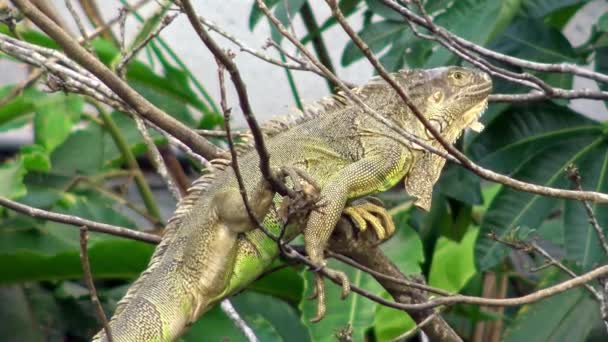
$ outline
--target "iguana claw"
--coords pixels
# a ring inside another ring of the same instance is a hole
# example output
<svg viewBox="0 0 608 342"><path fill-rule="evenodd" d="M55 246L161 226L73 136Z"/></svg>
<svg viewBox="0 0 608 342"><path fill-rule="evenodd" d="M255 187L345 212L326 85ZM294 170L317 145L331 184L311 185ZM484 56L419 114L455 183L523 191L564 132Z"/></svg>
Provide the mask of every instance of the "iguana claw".
<svg viewBox="0 0 608 342"><path fill-rule="evenodd" d="M395 226L390 214L378 199L371 197L353 202L343 210L343 214L348 215L357 228L362 232L366 230L369 224L373 228L379 241L383 241L391 236L395 230Z"/></svg>
<svg viewBox="0 0 608 342"><path fill-rule="evenodd" d="M323 277L320 273L315 273L315 286L312 294L310 299L317 299L317 313L315 317L309 321L313 323L319 322L325 316L326 310L326 303L325 298L326 298L324 282ZM330 277L334 278L338 278L341 284L342 288L341 299L345 299L351 291L350 282L346 274L343 272L327 268L324 268L325 273Z"/></svg>

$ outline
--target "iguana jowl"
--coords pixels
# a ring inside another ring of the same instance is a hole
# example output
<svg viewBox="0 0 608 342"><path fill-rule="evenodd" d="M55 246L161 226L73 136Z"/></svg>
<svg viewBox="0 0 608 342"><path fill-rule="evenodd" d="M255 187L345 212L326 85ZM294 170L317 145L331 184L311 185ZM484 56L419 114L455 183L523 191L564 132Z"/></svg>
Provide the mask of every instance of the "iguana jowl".
<svg viewBox="0 0 608 342"><path fill-rule="evenodd" d="M109 325L115 341L171 341L181 335L186 327L217 302L243 288L260 275L278 254L278 246L251 222L245 209L234 172L227 162L215 161L216 170L195 182L188 196L183 199L166 229L165 236L156 250L148 267L131 287L119 304ZM302 223L306 250L312 262L320 267L324 265L324 249L335 225L350 200L389 189L404 178L406 191L416 199L415 205L428 210L431 202L432 189L446 160L430 153L399 136L391 129L369 115L342 93L318 102L299 118L291 121L273 121L266 129L266 142L274 169L289 167L302 170L318 183L324 206L321 211L314 211ZM480 71L457 67L444 67L435 69L401 71L392 75L412 99L417 107L441 133L452 144L467 127L482 129L478 118L485 108L492 84L488 75ZM353 91L370 107L390 121L437 148L442 148L411 112L392 88L381 79L377 78ZM277 234L283 222L277 211L281 198L273 193L261 174L257 152L250 147L240 152L238 161L253 211L267 229ZM382 239L391 233L390 229L383 230L376 225L376 233ZM106 340L102 330L93 340ZM292 227L290 234L295 235L299 230Z"/></svg>

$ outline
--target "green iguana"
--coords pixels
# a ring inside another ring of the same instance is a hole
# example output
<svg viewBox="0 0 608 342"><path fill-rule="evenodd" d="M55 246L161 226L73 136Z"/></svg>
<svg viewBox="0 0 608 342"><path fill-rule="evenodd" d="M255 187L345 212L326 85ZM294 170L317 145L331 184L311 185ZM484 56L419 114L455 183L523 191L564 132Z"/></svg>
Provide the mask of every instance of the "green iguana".
<svg viewBox="0 0 608 342"><path fill-rule="evenodd" d="M250 219L245 209L234 172L227 161L214 161L217 169L195 181L187 196L181 201L149 265L120 302L109 324L114 341L171 341L179 337L187 327L214 304L244 288L258 277L278 255L278 244L263 233ZM303 171L318 183L323 208L290 226L288 239L303 230L306 251L313 264L324 267L324 249L341 214L345 211L363 230L369 213L383 213L383 209L368 202L349 204L351 200L387 190L404 178L406 191L416 199L415 205L429 210L433 187L446 160L400 137L391 129L371 116L343 94L338 94L318 102L296 119L271 122L265 129L266 141L273 170L289 167ZM492 85L490 77L481 71L458 67L445 67L427 70L411 70L394 73L392 77L405 89L417 107L451 144L467 128L482 129L477 117L485 110ZM250 143L247 148L240 148L238 162L254 216L271 232L277 236L284 222L280 210L281 196L274 194L260 172L258 154ZM376 77L365 85L353 90L366 104L392 123L417 136L436 148L441 147L386 82ZM380 240L392 234L391 218L385 214L383 225L371 222ZM106 340L103 330L94 337L94 341ZM321 317L324 303L319 303Z"/></svg>

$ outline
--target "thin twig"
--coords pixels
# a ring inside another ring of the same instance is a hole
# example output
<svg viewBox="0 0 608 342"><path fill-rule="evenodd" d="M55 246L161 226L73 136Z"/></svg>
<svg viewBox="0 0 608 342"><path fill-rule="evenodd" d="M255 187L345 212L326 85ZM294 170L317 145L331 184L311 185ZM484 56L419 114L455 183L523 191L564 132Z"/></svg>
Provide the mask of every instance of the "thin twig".
<svg viewBox="0 0 608 342"><path fill-rule="evenodd" d="M247 325L247 324L242 318L228 299L226 299L221 302L220 306L222 310L233 322L237 327L237 328L241 330L249 342L258 342L259 340L255 334L252 328Z"/></svg>
<svg viewBox="0 0 608 342"><path fill-rule="evenodd" d="M86 47L88 51L93 51L88 35L79 15L74 8L71 0L65 0L65 5L73 19L76 24L81 36L81 41L82 45Z"/></svg>
<svg viewBox="0 0 608 342"><path fill-rule="evenodd" d="M273 174L270 165L270 157L264 141L262 132L253 114L245 84L236 65L230 56L225 53L210 36L200 21L190 1L191 0L181 0L180 2L182 9L187 15L192 26L201 40L219 62L223 65L230 75L238 96L240 106L247 122L254 139L256 149L259 155L260 170L264 178L272 187L275 191L282 195L290 193L289 189Z"/></svg>
<svg viewBox="0 0 608 342"><path fill-rule="evenodd" d="M417 324L411 329L405 332L392 340L393 342L400 341L406 341L411 337L412 337L419 331L420 331L427 325L440 315L443 310L443 308L438 308L440 309L437 309L430 315L421 322Z"/></svg>
<svg viewBox="0 0 608 342"><path fill-rule="evenodd" d="M568 275L572 278L576 278L578 276L577 274L554 257L539 245L535 242L531 242L530 244L534 251L538 253L548 260L550 264L555 266ZM594 288L589 284L584 284L585 288L595 297L595 299L601 303L602 299L602 295Z"/></svg>
<svg viewBox="0 0 608 342"><path fill-rule="evenodd" d="M139 44L129 51L124 54L121 59L116 68L116 72L121 78L125 78L125 68L132 58L152 40L160 34L162 30L172 23L172 22L180 13L175 13L166 16L162 18L160 25L143 40Z"/></svg>
<svg viewBox="0 0 608 342"><path fill-rule="evenodd" d="M181 200L181 193L174 180L169 173L166 165L155 143L151 137L143 120L138 115L133 115L132 117L136 124L136 126L142 136L147 148L150 158L149 158L157 172L165 182L174 199L178 201Z"/></svg>
<svg viewBox="0 0 608 342"><path fill-rule="evenodd" d="M113 341L111 330L106 316L99 300L94 283L89 261L87 248L88 244L88 235L86 226L82 226L80 229L80 256L85 282L89 290L92 303L101 322L106 335L109 342Z"/></svg>
<svg viewBox="0 0 608 342"><path fill-rule="evenodd" d="M608 239L607 239L603 229L600 225L595 214L591 205L586 201L582 201L588 217L589 222L595 231L597 235L605 255L608 256ZM578 169L573 165L567 167L566 171L570 179L574 184L576 190L581 191L583 190L582 185L580 173Z"/></svg>
<svg viewBox="0 0 608 342"><path fill-rule="evenodd" d="M161 238L156 235L129 229L122 227L93 221L70 215L51 212L44 210L31 207L8 199L4 197L0 197L0 206L2 206L29 216L80 227L85 226L90 230L98 232L145 242L156 244L160 242Z"/></svg>

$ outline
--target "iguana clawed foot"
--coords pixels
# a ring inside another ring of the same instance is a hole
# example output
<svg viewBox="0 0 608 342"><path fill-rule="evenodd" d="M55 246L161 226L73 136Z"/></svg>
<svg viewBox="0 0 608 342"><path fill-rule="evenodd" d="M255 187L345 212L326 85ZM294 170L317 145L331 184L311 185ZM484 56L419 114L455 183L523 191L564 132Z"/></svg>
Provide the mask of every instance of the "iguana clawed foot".
<svg viewBox="0 0 608 342"><path fill-rule="evenodd" d="M317 313L315 317L309 320L314 323L318 322L324 318L326 311L326 299L324 279L319 270L319 271L315 273L315 282L312 295L308 299L317 299ZM338 278L341 283L342 288L341 299L345 299L351 291L350 286L350 282L346 274L343 272L335 270L323 266L321 267L328 276L334 278Z"/></svg>
<svg viewBox="0 0 608 342"><path fill-rule="evenodd" d="M391 216L380 200L374 197L367 197L353 202L343 210L343 214L349 217L353 222L358 230L364 233L370 224L380 242L389 238L395 232L395 226Z"/></svg>

